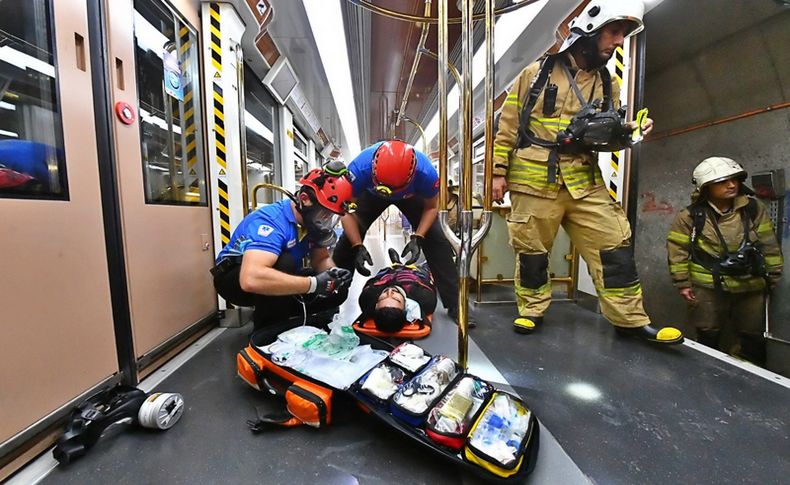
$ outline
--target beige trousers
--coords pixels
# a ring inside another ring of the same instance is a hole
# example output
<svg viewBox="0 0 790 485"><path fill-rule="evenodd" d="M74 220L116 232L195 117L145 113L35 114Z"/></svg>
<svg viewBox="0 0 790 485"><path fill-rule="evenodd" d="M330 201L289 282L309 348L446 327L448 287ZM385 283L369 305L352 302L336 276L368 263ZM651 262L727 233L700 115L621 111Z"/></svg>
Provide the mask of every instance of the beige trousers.
<svg viewBox="0 0 790 485"><path fill-rule="evenodd" d="M515 290L519 314L523 316L542 316L551 303L551 283L548 273L548 256L560 225L564 227L578 251L586 262L598 294L603 316L617 327L641 327L651 322L644 310L641 289L633 258L633 250L630 245L631 229L622 208L611 200L604 187L580 199L574 199L563 186L555 200L517 192L511 193L512 210L508 218L510 243L517 254L515 274Z"/></svg>

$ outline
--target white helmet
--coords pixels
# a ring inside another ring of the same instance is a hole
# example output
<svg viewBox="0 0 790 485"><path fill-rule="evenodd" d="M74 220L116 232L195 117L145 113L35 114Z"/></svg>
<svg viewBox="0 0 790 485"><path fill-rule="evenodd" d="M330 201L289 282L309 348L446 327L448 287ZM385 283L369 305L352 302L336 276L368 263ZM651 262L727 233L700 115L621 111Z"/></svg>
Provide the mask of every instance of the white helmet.
<svg viewBox="0 0 790 485"><path fill-rule="evenodd" d="M730 158L722 157L711 157L704 160L693 170L692 179L692 183L694 183L698 190L707 185L736 177L742 180L746 179L747 173L740 165Z"/></svg>
<svg viewBox="0 0 790 485"><path fill-rule="evenodd" d="M626 20L632 22L632 27L625 37L637 34L643 30L644 5L642 0L592 0L579 15L570 22L569 27L570 33L558 52L564 52L581 37L591 36L604 26L614 21Z"/></svg>

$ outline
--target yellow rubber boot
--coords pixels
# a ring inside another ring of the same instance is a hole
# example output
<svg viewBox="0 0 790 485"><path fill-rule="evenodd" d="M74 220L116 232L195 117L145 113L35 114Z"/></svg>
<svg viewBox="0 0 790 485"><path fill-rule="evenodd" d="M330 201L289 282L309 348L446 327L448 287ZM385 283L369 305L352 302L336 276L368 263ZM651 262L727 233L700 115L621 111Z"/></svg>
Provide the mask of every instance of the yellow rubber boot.
<svg viewBox="0 0 790 485"><path fill-rule="evenodd" d="M636 337L649 342L667 345L674 345L682 343L684 339L683 333L677 328L668 326L660 328L649 324L644 326L635 328L615 327L618 334Z"/></svg>
<svg viewBox="0 0 790 485"><path fill-rule="evenodd" d="M543 321L543 317L520 316L515 319L513 323L513 327L516 332L519 333L525 334L533 332L537 327L538 325L542 325Z"/></svg>

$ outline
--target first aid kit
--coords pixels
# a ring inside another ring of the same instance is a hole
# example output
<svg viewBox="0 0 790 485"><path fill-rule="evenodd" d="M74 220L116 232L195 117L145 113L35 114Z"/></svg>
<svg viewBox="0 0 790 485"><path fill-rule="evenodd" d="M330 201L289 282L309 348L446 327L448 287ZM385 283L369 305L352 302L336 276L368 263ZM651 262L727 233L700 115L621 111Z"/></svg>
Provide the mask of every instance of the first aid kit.
<svg viewBox="0 0 790 485"><path fill-rule="evenodd" d="M320 428L333 423L333 412L361 410L431 451L433 456L443 459L486 479L510 483L523 480L534 468L538 449L538 422L524 401L514 395L499 390L484 380L465 372L450 357L429 354L419 346L409 342L393 347L389 342L362 334L352 349L346 340L339 346L326 345L332 330L285 322L258 331L252 335L249 345L237 354L237 374L252 387L278 397L283 403L281 411L248 422L254 433L277 427L304 425ZM338 368L340 372L324 372Z"/></svg>

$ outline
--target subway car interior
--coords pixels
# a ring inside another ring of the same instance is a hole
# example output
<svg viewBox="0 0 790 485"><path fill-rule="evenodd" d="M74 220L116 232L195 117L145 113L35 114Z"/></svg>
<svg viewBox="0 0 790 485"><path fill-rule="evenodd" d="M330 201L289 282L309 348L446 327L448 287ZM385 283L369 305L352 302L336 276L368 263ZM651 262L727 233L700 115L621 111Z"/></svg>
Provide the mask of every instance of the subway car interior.
<svg viewBox="0 0 790 485"><path fill-rule="evenodd" d="M785 174L790 165L790 0L0 0L0 296L0 482L12 484L157 483L519 483L550 484L787 483L790 470L790 280L780 275L790 239L790 199ZM708 244L722 249L709 266L697 251ZM396 315L378 310L383 297L400 303ZM224 277L248 299L224 296ZM428 291L434 305L426 307L409 288ZM271 236L284 238L277 250L267 249Z"/></svg>

